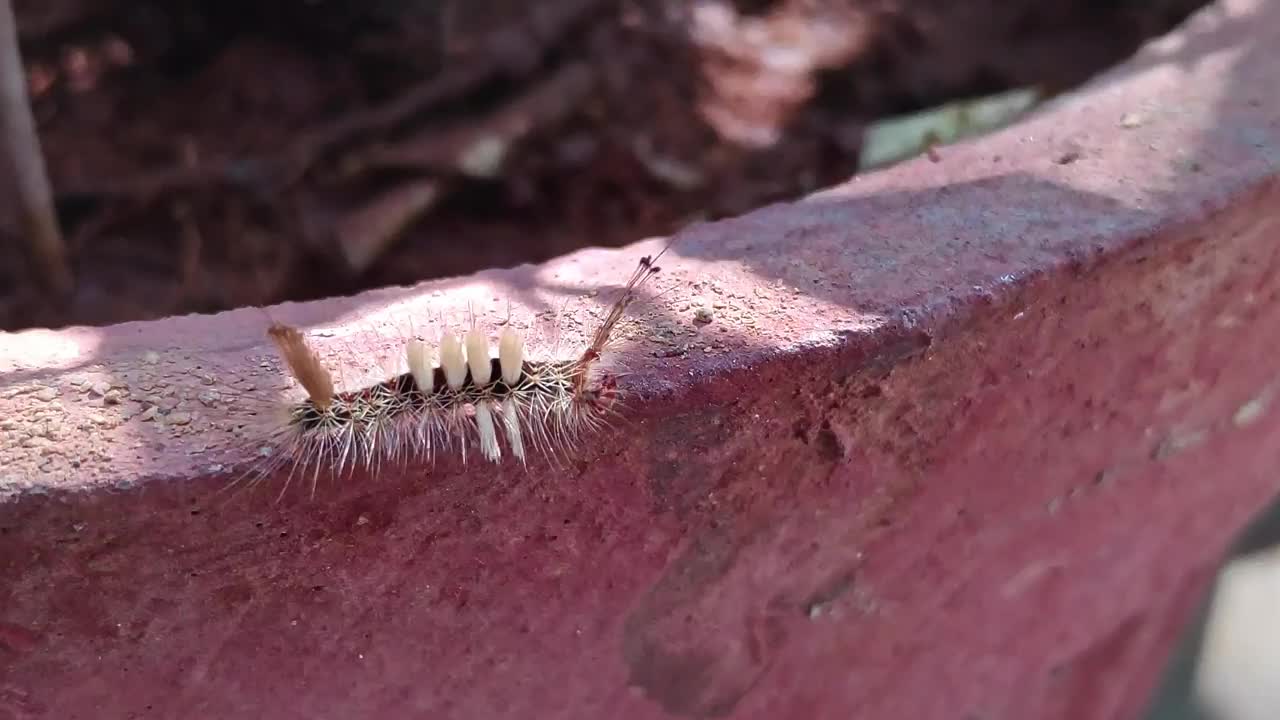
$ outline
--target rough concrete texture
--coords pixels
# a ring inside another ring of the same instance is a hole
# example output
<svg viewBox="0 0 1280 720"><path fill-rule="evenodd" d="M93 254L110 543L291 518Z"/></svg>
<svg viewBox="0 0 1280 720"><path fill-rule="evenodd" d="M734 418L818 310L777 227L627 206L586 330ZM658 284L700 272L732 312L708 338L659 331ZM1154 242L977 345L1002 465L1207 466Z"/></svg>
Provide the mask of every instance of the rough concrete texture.
<svg viewBox="0 0 1280 720"><path fill-rule="evenodd" d="M1279 485L1280 183L1280 4L1237 0L1213 7L1124 66L1013 128L795 202L686 231L617 353L630 399L624 420L558 464L493 467L453 462L331 483L273 502L278 488L219 496L234 468L254 457L251 415L277 382L258 310L91 330L24 333L0 338L0 490L0 718L985 718L1125 718L1137 713L1222 547ZM507 317L538 335L537 311L564 308L559 329L539 342L575 348L609 294L656 241L617 252L587 251L546 265L271 311L271 316L317 329L317 343L370 370L416 327L474 308L482 325ZM704 299L715 317L705 326L692 319Z"/></svg>

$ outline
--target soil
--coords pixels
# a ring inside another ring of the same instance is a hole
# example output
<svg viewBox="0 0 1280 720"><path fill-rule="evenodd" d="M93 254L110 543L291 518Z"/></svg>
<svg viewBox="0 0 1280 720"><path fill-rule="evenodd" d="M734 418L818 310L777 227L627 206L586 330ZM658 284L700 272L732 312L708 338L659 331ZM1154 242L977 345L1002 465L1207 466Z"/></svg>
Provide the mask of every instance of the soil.
<svg viewBox="0 0 1280 720"><path fill-rule="evenodd" d="M76 280L70 298L46 291L23 249L8 179L0 179L0 328L102 324L337 295L541 260L589 245L617 245L672 232L690 221L736 214L843 180L856 172L861 128L874 119L964 97L1031 85L1062 92L1131 54L1144 40L1172 28L1205 1L1010 0L958 3L947 0L541 0L282 0L268 4L221 0L15 0L33 104Z"/></svg>

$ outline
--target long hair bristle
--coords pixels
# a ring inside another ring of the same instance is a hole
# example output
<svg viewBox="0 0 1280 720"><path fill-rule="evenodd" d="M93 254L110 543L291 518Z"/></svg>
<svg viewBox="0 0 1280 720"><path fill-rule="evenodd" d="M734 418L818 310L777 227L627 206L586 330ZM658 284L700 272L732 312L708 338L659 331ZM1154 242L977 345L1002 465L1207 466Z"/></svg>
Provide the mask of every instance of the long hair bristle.
<svg viewBox="0 0 1280 720"><path fill-rule="evenodd" d="M326 410L333 400L335 395L335 387L330 373L307 343L302 333L295 328L279 323L273 323L268 330L268 334L275 344L291 373L307 393L310 399L319 410Z"/></svg>
<svg viewBox="0 0 1280 720"><path fill-rule="evenodd" d="M656 263L671 246L673 239L656 255L642 257L618 298L610 308L605 318L592 336L592 341L584 351L579 361L579 372L573 383L575 391L581 391L587 381L588 372L592 364L601 357L617 325L625 315L629 306L638 296L638 290L651 278L662 270Z"/></svg>

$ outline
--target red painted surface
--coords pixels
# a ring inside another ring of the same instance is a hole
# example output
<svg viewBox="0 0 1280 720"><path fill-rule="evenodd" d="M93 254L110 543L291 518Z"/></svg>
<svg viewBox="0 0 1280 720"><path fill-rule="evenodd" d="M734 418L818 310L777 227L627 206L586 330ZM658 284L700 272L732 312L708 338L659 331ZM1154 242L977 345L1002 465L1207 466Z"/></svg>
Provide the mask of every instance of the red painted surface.
<svg viewBox="0 0 1280 720"><path fill-rule="evenodd" d="M100 372L132 390L189 401L205 383L258 372L261 317L251 312L2 338L0 415L8 421L0 463L0 718L867 718L1130 718L1143 700L1218 551L1280 483L1280 364L1280 99L1278 6L1235 1L1076 96L1015 128L797 203L694 229L678 244L644 322L681 328L698 348L678 358L641 336L624 352L633 400L627 422L560 467L445 466L347 482L271 505L270 496L218 502L227 475L212 465L247 458L221 408L200 410L185 424L121 420L73 381ZM641 249L596 253L371 299L543 290L563 279L624 277ZM361 298L272 310L293 323L330 321L371 301ZM717 321L694 331L686 301L694 295L718 296Z"/></svg>

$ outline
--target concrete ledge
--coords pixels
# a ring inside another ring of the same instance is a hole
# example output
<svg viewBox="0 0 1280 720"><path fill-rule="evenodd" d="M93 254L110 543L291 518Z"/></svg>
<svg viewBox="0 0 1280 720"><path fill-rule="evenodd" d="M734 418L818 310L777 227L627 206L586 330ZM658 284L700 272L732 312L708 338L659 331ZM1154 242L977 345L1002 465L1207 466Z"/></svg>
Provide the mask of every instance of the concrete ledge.
<svg viewBox="0 0 1280 720"><path fill-rule="evenodd" d="M621 356L633 402L627 420L562 466L443 466L322 487L317 494L214 503L231 467L251 457L240 398L273 383L260 311L0 337L0 718L401 718L1117 718L1137 713L1221 549L1278 486L1280 365L1280 56L1280 5L1240 0L1213 7L1121 68L1010 130L787 204L685 232ZM524 317L575 296L561 342L579 341L604 297L585 292L625 274L657 241L619 251L585 251L550 264L270 311L300 326L332 326L330 349L366 358L394 349L410 321L473 302L482 323L505 316L508 296ZM718 306L709 326L694 325L690 306L699 296Z"/></svg>

